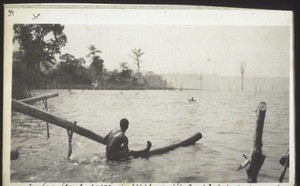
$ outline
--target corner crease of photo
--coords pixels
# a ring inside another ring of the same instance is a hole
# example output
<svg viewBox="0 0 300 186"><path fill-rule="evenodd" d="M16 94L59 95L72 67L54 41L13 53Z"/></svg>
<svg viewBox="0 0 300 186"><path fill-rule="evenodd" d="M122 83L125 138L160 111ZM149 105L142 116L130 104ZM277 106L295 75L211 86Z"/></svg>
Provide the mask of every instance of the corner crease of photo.
<svg viewBox="0 0 300 186"><path fill-rule="evenodd" d="M295 152L294 39L293 12L289 11L202 6L165 5L71 4L5 4L4 9L4 35L3 148L3 186L248 186L252 184L271 186L293 186L295 182Z"/></svg>

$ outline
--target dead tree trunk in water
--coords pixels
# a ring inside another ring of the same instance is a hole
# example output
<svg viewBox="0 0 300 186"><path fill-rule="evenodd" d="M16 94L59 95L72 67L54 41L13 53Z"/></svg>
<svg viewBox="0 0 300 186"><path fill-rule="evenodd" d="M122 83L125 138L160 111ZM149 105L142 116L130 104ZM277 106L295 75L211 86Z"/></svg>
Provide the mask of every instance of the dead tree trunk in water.
<svg viewBox="0 0 300 186"><path fill-rule="evenodd" d="M243 84L244 86L243 80L244 82L244 74L246 66L246 63L242 62L241 65L240 70L242 78L242 83L241 88L242 86L242 91L244 90L243 86L244 88Z"/></svg>
<svg viewBox="0 0 300 186"><path fill-rule="evenodd" d="M134 49L130 51L134 54L129 56L132 57L134 59L137 66L137 71L140 72L140 65L142 62L141 58L140 60L141 56L146 52L141 52L143 51L139 48L140 49Z"/></svg>
<svg viewBox="0 0 300 186"><path fill-rule="evenodd" d="M202 90L202 72L200 77L201 85L200 83L201 86L200 90Z"/></svg>
<svg viewBox="0 0 300 186"><path fill-rule="evenodd" d="M251 183L257 183L257 176L264 162L266 156L262 153L262 138L264 123L265 116L267 107L265 102L261 102L258 107L256 111L257 115L256 128L255 133L253 139L253 149L251 154L250 155L250 166L246 170L248 177L248 182Z"/></svg>
<svg viewBox="0 0 300 186"><path fill-rule="evenodd" d="M281 157L281 159L279 161L282 166L284 166L284 167L280 176L279 181L281 184L284 178L284 176L288 167L289 167L289 149L283 157Z"/></svg>
<svg viewBox="0 0 300 186"><path fill-rule="evenodd" d="M243 155L246 159L245 162L241 163L241 164L237 170L238 170L242 169L246 167L250 164L250 165L246 170L246 174L247 172L248 180L247 178L248 183L257 183L257 176L264 162L266 156L262 153L262 138L264 122L267 107L265 102L261 102L258 106L258 107L256 111L257 116L256 127L255 133L253 139L253 149L251 153L249 158L247 157L243 154Z"/></svg>

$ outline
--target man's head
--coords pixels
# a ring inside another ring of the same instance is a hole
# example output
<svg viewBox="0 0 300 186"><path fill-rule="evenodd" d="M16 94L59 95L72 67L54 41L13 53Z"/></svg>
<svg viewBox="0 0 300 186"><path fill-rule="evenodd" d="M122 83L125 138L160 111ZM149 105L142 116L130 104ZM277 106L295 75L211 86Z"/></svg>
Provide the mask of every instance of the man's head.
<svg viewBox="0 0 300 186"><path fill-rule="evenodd" d="M129 121L125 118L124 118L120 120L120 127L124 132L128 129Z"/></svg>

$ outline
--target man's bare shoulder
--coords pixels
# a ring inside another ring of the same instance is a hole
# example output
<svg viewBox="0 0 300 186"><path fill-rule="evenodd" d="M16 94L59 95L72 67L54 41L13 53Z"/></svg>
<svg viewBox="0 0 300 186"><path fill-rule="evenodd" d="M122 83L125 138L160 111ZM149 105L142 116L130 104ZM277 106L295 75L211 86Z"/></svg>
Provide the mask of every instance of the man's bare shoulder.
<svg viewBox="0 0 300 186"><path fill-rule="evenodd" d="M122 129L114 129L110 131L110 134L116 134L123 131L120 130Z"/></svg>

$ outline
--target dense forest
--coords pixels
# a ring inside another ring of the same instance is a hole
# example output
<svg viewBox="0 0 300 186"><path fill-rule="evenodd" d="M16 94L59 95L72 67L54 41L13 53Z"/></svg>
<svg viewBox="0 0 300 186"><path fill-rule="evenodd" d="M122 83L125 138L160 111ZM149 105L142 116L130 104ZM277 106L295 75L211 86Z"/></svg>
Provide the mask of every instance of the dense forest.
<svg viewBox="0 0 300 186"><path fill-rule="evenodd" d="M128 52L137 66L136 72L129 68L127 62L120 62L119 69L115 69L111 71L105 68L105 62L101 55L102 52L92 44L88 46L88 52L85 57L89 60L87 63L84 57L77 58L73 55L68 53L62 54L60 49L67 44L67 37L63 31L65 26L58 24L17 24L13 26L14 32L13 42L19 46L13 53L13 70L12 97L16 99L31 97L31 89L113 89L118 90L141 89L173 89L162 77L150 71L144 74L140 71L142 60L142 56L145 52L140 49L133 49Z"/></svg>

